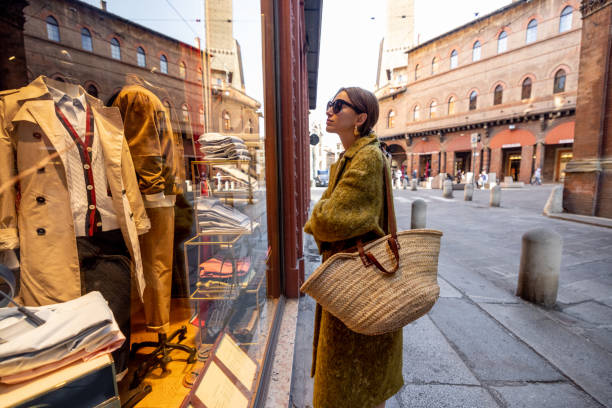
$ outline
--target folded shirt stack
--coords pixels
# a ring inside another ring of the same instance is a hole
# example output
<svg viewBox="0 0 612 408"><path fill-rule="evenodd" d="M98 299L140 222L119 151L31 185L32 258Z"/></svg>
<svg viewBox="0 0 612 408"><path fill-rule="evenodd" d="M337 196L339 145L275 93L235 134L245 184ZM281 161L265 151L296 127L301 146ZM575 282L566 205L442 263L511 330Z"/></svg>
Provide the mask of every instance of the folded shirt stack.
<svg viewBox="0 0 612 408"><path fill-rule="evenodd" d="M201 228L207 233L213 234L216 233L241 233L250 231L251 226L251 221L248 216L239 211L233 207L222 204L219 200L214 198L200 197L196 204L198 221Z"/></svg>
<svg viewBox="0 0 612 408"><path fill-rule="evenodd" d="M214 165L212 173L216 180L215 186L217 190L224 190L223 184L226 180L233 184L235 189L241 189L243 190L248 188L250 183L250 187L253 191L257 189L257 180L243 171L231 165L221 164L223 165Z"/></svg>
<svg viewBox="0 0 612 408"><path fill-rule="evenodd" d="M14 308L0 308L0 382L10 384L22 382L60 368L78 360L90 360L102 354L111 352L119 348L125 340L106 301L100 293L95 291L73 300L62 303L38 307L27 308L46 322L37 328L31 324Z"/></svg>
<svg viewBox="0 0 612 408"><path fill-rule="evenodd" d="M229 279L233 278L233 264L235 264L235 273L237 278L240 278L244 276L248 273L250 266L250 260L247 258L241 258L237 259L233 262L229 259L224 259L212 258L200 264L200 278L217 279Z"/></svg>
<svg viewBox="0 0 612 408"><path fill-rule="evenodd" d="M199 137L200 149L206 159L220 159L243 160L250 160L250 155L243 140L239 137L214 133L205 133Z"/></svg>

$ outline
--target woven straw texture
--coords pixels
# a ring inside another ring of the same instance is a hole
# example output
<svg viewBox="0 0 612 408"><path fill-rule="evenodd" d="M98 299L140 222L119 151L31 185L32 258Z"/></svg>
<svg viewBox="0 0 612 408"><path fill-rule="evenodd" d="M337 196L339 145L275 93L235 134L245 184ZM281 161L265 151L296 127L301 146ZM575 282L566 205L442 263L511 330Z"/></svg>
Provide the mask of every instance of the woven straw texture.
<svg viewBox="0 0 612 408"><path fill-rule="evenodd" d="M375 335L395 331L424 315L432 308L439 295L439 287L437 281L438 258L442 233L434 230L419 229L397 232L400 260L399 269L392 276L381 272L373 265L365 268L358 253L337 253L317 268L302 286L301 290L314 298L321 306L339 319L350 329L360 334ZM388 235L363 246L366 252L371 252L386 270L391 270L395 264L395 258L387 243Z"/></svg>

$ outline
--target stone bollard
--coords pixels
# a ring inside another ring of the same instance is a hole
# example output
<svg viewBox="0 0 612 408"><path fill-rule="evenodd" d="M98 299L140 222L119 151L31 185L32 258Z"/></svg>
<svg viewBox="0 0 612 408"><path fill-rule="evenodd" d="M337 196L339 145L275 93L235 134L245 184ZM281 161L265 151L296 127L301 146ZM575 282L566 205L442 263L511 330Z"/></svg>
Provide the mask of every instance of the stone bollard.
<svg viewBox="0 0 612 408"><path fill-rule="evenodd" d="M474 189L474 185L473 183L469 183L465 185L464 190L464 200L467 201L472 201Z"/></svg>
<svg viewBox="0 0 612 408"><path fill-rule="evenodd" d="M411 191L417 191L417 180L413 178L410 183L411 187Z"/></svg>
<svg viewBox="0 0 612 408"><path fill-rule="evenodd" d="M522 246L518 282L516 295L525 300L542 305L546 307L551 307L555 304L558 290L558 284L562 252L562 237L554 231L542 228L536 228L525 233L522 238Z"/></svg>
<svg viewBox="0 0 612 408"><path fill-rule="evenodd" d="M425 201L421 199L417 199L412 203L411 210L411 229L419 229L426 228L426 214L427 206Z"/></svg>
<svg viewBox="0 0 612 408"><path fill-rule="evenodd" d="M408 185L408 181L405 177L402 182L402 186L404 190L406 190Z"/></svg>
<svg viewBox="0 0 612 408"><path fill-rule="evenodd" d="M491 207L500 207L501 195L501 187L498 185L496 185L490 189L490 203L489 203Z"/></svg>
<svg viewBox="0 0 612 408"><path fill-rule="evenodd" d="M453 198L453 186L452 181L448 180L445 180L443 184L443 197L448 199Z"/></svg>

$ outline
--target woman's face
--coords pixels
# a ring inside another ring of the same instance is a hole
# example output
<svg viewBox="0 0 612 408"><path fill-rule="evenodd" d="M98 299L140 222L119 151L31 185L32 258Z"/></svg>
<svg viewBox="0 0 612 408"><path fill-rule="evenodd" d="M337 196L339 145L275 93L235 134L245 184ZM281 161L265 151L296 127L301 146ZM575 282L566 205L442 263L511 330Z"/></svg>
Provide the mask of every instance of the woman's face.
<svg viewBox="0 0 612 408"><path fill-rule="evenodd" d="M341 106L341 110L336 113L334 111L334 107L328 107L326 113L327 117L326 126L326 131L330 133L338 133L336 134L353 132L359 118L359 114L347 104L353 105L353 104L345 90L337 94L331 102L334 103L336 107ZM338 99L347 103L338 103Z"/></svg>

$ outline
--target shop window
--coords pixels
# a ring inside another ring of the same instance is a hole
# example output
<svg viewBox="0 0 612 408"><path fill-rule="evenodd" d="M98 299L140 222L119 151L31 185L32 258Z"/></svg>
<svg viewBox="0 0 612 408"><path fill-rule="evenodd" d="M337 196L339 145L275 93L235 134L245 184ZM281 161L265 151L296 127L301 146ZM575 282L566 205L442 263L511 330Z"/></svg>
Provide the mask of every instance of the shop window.
<svg viewBox="0 0 612 408"><path fill-rule="evenodd" d="M224 111L222 116L223 122L223 130L226 131L230 131L231 129L231 119L230 114L226 111Z"/></svg>
<svg viewBox="0 0 612 408"><path fill-rule="evenodd" d="M189 114L189 110L187 106L188 105L183 104L181 108L183 122L188 123L190 119Z"/></svg>
<svg viewBox="0 0 612 408"><path fill-rule="evenodd" d="M480 41L476 41L473 45L472 54L472 61L475 62L480 60L481 56L481 45Z"/></svg>
<svg viewBox="0 0 612 408"><path fill-rule="evenodd" d="M394 110L390 110L387 116L387 128L392 128L394 127L394 123L395 115L396 115Z"/></svg>
<svg viewBox="0 0 612 408"><path fill-rule="evenodd" d="M432 75L436 74L436 73L438 69L438 59L435 57L433 57L431 64L431 73Z"/></svg>
<svg viewBox="0 0 612 408"><path fill-rule="evenodd" d="M160 58L160 71L165 74L168 74L168 62L166 56L162 54Z"/></svg>
<svg viewBox="0 0 612 408"><path fill-rule="evenodd" d="M476 91L472 91L469 96L469 110L475 110L477 107L477 99L478 95Z"/></svg>
<svg viewBox="0 0 612 408"><path fill-rule="evenodd" d="M119 41L115 38L112 38L110 42L111 50L111 56L112 58L117 60L121 60L121 49Z"/></svg>
<svg viewBox="0 0 612 408"><path fill-rule="evenodd" d="M531 98L532 84L532 79L528 77L523 81L522 86L521 95L521 99L524 100Z"/></svg>
<svg viewBox="0 0 612 408"><path fill-rule="evenodd" d="M494 98L493 105L498 105L502 104L503 94L503 89L502 85L497 85L494 90Z"/></svg>
<svg viewBox="0 0 612 408"><path fill-rule="evenodd" d="M559 29L559 33L562 33L567 31L571 29L572 23L572 18L573 10L571 6L566 6L562 11L560 16Z"/></svg>
<svg viewBox="0 0 612 408"><path fill-rule="evenodd" d="M419 64L417 64L415 65L414 74L414 79L415 81L418 80L419 76L418 75L419 68Z"/></svg>
<svg viewBox="0 0 612 408"><path fill-rule="evenodd" d="M432 119L437 117L437 103L436 101L432 101L430 104L429 109L429 117L432 118Z"/></svg>
<svg viewBox="0 0 612 408"><path fill-rule="evenodd" d="M92 52L93 50L92 39L90 31L86 28L82 28L81 32L81 36L82 48L83 50Z"/></svg>
<svg viewBox="0 0 612 408"><path fill-rule="evenodd" d="M526 32L526 44L528 44L536 41L537 37L537 28L538 24L536 19L532 19L528 24Z"/></svg>
<svg viewBox="0 0 612 408"><path fill-rule="evenodd" d="M48 39L52 41L59 42L60 42L60 38L59 27L57 20L53 17L49 15L46 19L46 23Z"/></svg>
<svg viewBox="0 0 612 408"><path fill-rule="evenodd" d="M182 60L179 64L179 75L181 79L186 79L186 66L184 62Z"/></svg>
<svg viewBox="0 0 612 408"><path fill-rule="evenodd" d="M143 48L142 47L138 47L137 50L137 62L138 66L142 67L146 67L146 54Z"/></svg>
<svg viewBox="0 0 612 408"><path fill-rule="evenodd" d="M418 105L416 105L413 110L413 121L417 121L420 120L420 109Z"/></svg>
<svg viewBox="0 0 612 408"><path fill-rule="evenodd" d="M499 34L497 44L497 53L500 54L507 51L507 34L504 30Z"/></svg>
<svg viewBox="0 0 612 408"><path fill-rule="evenodd" d="M458 54L457 50L453 50L450 55L450 69L453 69L457 67L458 65Z"/></svg>
<svg viewBox="0 0 612 408"><path fill-rule="evenodd" d="M560 69L555 73L554 80L554 84L553 93L561 93L565 91L566 78L566 74L565 70L561 69Z"/></svg>
<svg viewBox="0 0 612 408"><path fill-rule="evenodd" d="M91 84L87 86L86 91L87 93L96 98L98 98L99 93L97 87L92 84Z"/></svg>
<svg viewBox="0 0 612 408"><path fill-rule="evenodd" d="M455 105L456 99L452 96L450 97L449 97L447 105L448 105L448 115L453 115L455 112Z"/></svg>

